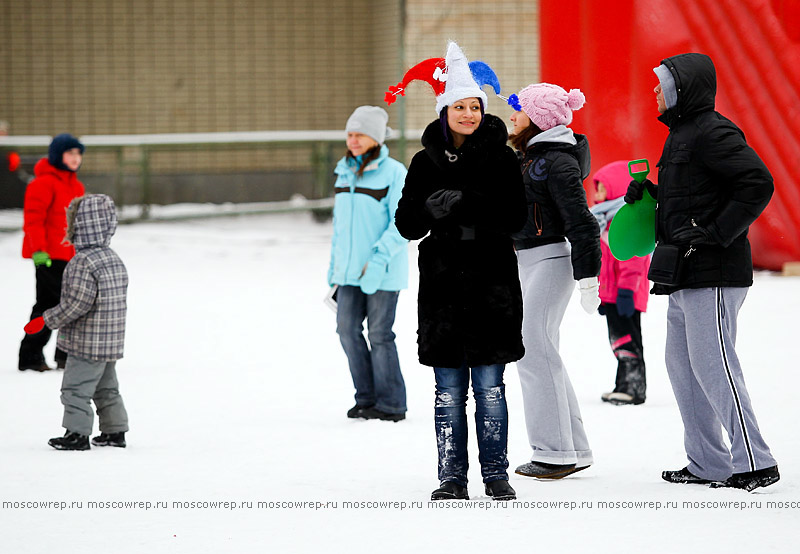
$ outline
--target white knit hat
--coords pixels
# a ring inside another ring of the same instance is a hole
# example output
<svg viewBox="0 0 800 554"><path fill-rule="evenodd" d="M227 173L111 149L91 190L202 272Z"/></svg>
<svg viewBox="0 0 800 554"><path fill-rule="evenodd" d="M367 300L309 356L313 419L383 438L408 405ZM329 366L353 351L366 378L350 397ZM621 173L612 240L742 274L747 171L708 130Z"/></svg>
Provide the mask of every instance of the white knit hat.
<svg viewBox="0 0 800 554"><path fill-rule="evenodd" d="M467 59L460 47L454 42L449 42L445 60L446 68L444 77L445 83L445 89L443 93L437 96L436 107L436 114L440 114L443 108L452 104L459 100L474 97L481 98L485 107L488 100L486 95L473 78Z"/></svg>

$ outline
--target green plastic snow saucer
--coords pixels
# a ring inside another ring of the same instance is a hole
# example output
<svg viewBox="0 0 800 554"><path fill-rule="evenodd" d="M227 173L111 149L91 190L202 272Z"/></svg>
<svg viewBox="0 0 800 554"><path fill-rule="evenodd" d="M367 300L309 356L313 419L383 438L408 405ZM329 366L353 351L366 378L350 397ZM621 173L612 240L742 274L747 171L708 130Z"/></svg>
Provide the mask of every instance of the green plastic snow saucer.
<svg viewBox="0 0 800 554"><path fill-rule="evenodd" d="M624 204L613 217L609 230L608 239L611 252L614 257L622 262L636 256L644 257L653 252L655 248L655 217L656 201L645 188L642 199L632 204ZM628 162L629 172L632 178L638 182L642 183L649 173L650 167L647 159L639 159Z"/></svg>

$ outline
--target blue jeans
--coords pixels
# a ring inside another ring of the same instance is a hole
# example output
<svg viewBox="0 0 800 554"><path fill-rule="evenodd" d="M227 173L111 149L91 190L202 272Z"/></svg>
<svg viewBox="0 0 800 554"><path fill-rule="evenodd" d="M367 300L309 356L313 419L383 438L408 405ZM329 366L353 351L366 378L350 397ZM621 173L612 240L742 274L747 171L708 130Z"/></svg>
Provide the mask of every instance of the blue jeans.
<svg viewBox="0 0 800 554"><path fill-rule="evenodd" d="M466 405L470 378L470 369L465 365L460 368L434 368L436 383L435 412L435 424L438 452L438 474L440 482L450 481L466 487L468 466ZM479 450L479 459L484 483L499 480L508 480L507 440L508 434L508 414L503 380L504 364L475 366L471 369L473 393L476 404L475 420Z"/></svg>
<svg viewBox="0 0 800 554"><path fill-rule="evenodd" d="M397 414L406 412L406 392L395 343L395 335L392 330L399 293L395 291L378 291L371 295L364 294L358 286L340 286L337 295L337 332L348 361L351 374L356 391L355 396L356 403L360 406L372 406L386 413ZM366 318L368 325L369 347L363 333L363 323Z"/></svg>

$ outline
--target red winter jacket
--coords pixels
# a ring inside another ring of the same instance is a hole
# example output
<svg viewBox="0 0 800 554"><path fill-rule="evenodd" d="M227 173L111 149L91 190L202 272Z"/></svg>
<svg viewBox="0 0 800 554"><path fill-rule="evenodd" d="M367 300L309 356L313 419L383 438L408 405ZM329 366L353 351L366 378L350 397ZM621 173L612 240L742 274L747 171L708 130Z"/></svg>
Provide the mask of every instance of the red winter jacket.
<svg viewBox="0 0 800 554"><path fill-rule="evenodd" d="M608 243L608 226L601 230L601 240L602 262L599 280L600 285L599 294L602 303L616 303L618 288L634 290L634 306L637 311L645 312L647 307L650 284L647 277L650 261L650 256L642 257L634 257L626 261L620 261L612 256ZM596 191L598 181L603 183L607 191L606 201L613 200L624 195L631 180L628 170L627 162L619 161L607 165L597 171L593 180Z"/></svg>
<svg viewBox="0 0 800 554"><path fill-rule="evenodd" d="M73 246L62 244L66 228L66 210L72 199L83 195L86 189L73 172L56 168L48 162L47 158L41 158L34 167L35 178L29 183L25 192L22 254L23 258L31 258L33 253L40 251L46 251L52 259L68 261L76 254Z"/></svg>

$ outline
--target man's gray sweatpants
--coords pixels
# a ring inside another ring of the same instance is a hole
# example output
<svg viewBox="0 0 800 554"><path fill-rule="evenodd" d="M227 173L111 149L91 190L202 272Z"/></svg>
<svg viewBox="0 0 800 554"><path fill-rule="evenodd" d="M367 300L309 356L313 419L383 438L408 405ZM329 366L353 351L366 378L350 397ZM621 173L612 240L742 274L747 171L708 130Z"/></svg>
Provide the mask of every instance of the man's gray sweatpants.
<svg viewBox="0 0 800 554"><path fill-rule="evenodd" d="M522 336L526 354L517 363L520 380L528 438L533 452L530 461L561 465L575 463L579 467L591 465L593 461L592 452L585 432L577 398L559 352L560 327L575 285L573 278L569 246L565 243L557 243L517 251L524 309Z"/></svg>
<svg viewBox="0 0 800 554"><path fill-rule="evenodd" d="M63 377L61 391L61 401L64 406L63 427L69 431L88 436L93 432L93 412L91 403L93 399L97 410L100 431L106 433L128 432L128 416L120 392L115 367L116 361L92 361L69 354Z"/></svg>
<svg viewBox="0 0 800 554"><path fill-rule="evenodd" d="M669 297L667 332L665 355L667 369L684 425L684 443L689 462L688 469L693 475L712 480L724 480L733 473L748 472L777 465L760 433L735 349L738 313L747 294L748 288L716 288L686 289L672 293ZM726 429L731 445L730 452L723 440L722 427Z"/></svg>

